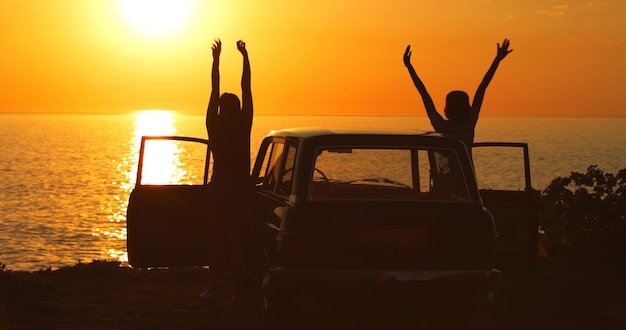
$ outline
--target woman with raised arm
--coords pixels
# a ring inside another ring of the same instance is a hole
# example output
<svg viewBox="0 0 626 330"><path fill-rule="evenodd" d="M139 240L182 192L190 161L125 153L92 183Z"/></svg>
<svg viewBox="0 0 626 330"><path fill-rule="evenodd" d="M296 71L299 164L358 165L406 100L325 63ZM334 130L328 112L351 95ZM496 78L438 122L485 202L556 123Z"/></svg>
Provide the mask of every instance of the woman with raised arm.
<svg viewBox="0 0 626 330"><path fill-rule="evenodd" d="M491 65L477 89L471 104L467 93L463 91L452 91L446 97L446 102L444 113L447 119L445 119L438 113L432 100L423 83L417 74L411 63L411 45L407 46L403 57L404 63L408 70L414 84L421 96L428 116L435 131L453 136L464 142L471 157L472 154L471 149L473 144L475 127L477 122L487 86L489 85L500 63L512 50L509 49L510 44L508 39L504 39L502 45L497 44L497 53Z"/></svg>
<svg viewBox="0 0 626 330"><path fill-rule="evenodd" d="M242 102L236 95L229 93L220 94L220 84L219 63L221 51L221 40L217 39L212 47L213 62L212 69L212 89L206 116L206 125L214 161L208 196L210 208L208 212L212 230L210 234L211 244L209 272L209 288L202 294L202 298L211 302L215 302L215 292L218 280L229 259L235 300L243 278L243 268L245 256L246 230L249 220L248 213L252 187L250 177L250 138L253 114L250 65L245 42L237 41L237 48L243 57L243 70L241 83L242 93ZM230 256L225 252L230 251Z"/></svg>

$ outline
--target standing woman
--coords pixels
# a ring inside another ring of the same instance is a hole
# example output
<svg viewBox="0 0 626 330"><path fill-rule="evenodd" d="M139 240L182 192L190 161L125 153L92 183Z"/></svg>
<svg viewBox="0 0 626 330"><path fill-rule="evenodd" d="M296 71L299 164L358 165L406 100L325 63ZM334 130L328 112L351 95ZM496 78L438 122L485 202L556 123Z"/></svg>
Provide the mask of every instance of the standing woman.
<svg viewBox="0 0 626 330"><path fill-rule="evenodd" d="M404 55L404 64L407 68L414 84L421 96L428 116L435 131L451 135L463 141L471 157L471 152L474 139L474 132L487 87L491 81L500 63L513 49L509 50L510 43L508 39L504 39L502 45L497 44L497 54L475 93L474 98L471 104L467 93L463 91L452 91L446 97L446 102L444 113L447 119L445 119L438 113L432 100L423 83L417 74L411 63L411 53L410 45L407 46Z"/></svg>
<svg viewBox="0 0 626 330"><path fill-rule="evenodd" d="M245 42L237 41L236 45L243 58L243 70L241 82L242 94L242 102L235 94L225 93L220 96L220 84L219 63L221 51L221 40L217 39L212 47L213 62L212 69L212 89L206 116L206 125L214 160L209 192L210 205L209 214L212 230L210 234L211 244L209 272L209 287L201 296L206 300L214 303L217 283L224 267L230 262L231 277L235 299L241 288L246 240L246 228L249 221L248 213L252 187L250 177L250 138L253 116L250 65Z"/></svg>

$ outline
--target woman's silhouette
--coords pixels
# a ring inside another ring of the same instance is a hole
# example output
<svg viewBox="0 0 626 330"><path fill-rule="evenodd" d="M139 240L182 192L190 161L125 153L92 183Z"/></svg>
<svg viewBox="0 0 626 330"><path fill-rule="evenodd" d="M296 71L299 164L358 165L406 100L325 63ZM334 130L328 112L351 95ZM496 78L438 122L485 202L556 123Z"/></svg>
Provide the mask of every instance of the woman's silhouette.
<svg viewBox="0 0 626 330"><path fill-rule="evenodd" d="M236 42L237 48L243 57L243 70L241 82L242 94L242 102L235 94L227 93L220 95L219 61L221 52L221 42L218 38L212 46L213 63L212 68L212 90L207 110L206 125L214 161L209 191L211 209L209 211L212 231L210 235L211 243L209 275L209 288L201 295L205 300L214 301L218 277L229 258L232 269L233 288L237 294L243 275L243 268L249 205L252 189L250 177L250 137L253 113L250 66L246 45L242 40Z"/></svg>
<svg viewBox="0 0 626 330"><path fill-rule="evenodd" d="M510 44L508 39L504 39L502 45L497 44L497 54L475 93L474 98L471 104L467 93L462 91L452 91L446 97L446 102L444 113L447 119L445 119L438 113L432 100L423 83L415 71L411 63L411 46L408 45L404 54L404 63L409 72L414 84L421 96L428 116L435 131L453 136L464 142L471 157L471 149L473 144L475 128L483 101L486 89L492 79L499 64L512 50L508 50Z"/></svg>

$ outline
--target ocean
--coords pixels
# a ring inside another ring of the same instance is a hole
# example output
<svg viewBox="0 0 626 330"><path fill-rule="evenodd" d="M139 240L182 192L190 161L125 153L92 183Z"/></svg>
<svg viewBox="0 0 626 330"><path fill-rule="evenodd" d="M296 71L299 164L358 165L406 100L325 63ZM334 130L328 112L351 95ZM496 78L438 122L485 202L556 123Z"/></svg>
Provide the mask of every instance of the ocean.
<svg viewBox="0 0 626 330"><path fill-rule="evenodd" d="M31 271L51 267L56 268L99 259L126 261L126 208L129 195L135 183L139 143L142 135L179 135L206 138L204 115L184 115L173 112L146 111L123 115L52 115L0 114L0 262L9 269ZM626 118L514 117L481 117L476 130L475 142L528 142L533 188L543 190L556 177L567 177L573 172L585 172L588 166L597 165L602 171L614 173L626 167ZM256 116L253 125L251 146L253 162L261 139L273 129L304 126L383 127L432 129L425 116ZM516 155L502 153L479 155L475 154L476 170L481 187L518 189L515 177L523 169Z"/></svg>

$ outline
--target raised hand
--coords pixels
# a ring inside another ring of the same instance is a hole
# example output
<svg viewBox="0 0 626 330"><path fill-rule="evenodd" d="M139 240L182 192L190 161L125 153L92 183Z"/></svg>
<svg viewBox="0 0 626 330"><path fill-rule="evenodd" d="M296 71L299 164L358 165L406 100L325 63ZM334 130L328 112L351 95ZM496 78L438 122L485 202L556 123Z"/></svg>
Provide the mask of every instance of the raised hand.
<svg viewBox="0 0 626 330"><path fill-rule="evenodd" d="M499 62L500 61L506 57L509 53L513 51L512 49L509 50L510 43L508 39L504 39L504 40L501 46L499 42L497 45L497 53L496 58Z"/></svg>
<svg viewBox="0 0 626 330"><path fill-rule="evenodd" d="M243 56L247 56L248 54L247 55L246 45L244 41L240 40L238 40L236 44L237 44L237 49L241 52Z"/></svg>
<svg viewBox="0 0 626 330"><path fill-rule="evenodd" d="M411 65L410 60L412 52L411 53L410 47L412 46L408 45L406 48L405 52L403 57L404 65L408 67L409 66Z"/></svg>
<svg viewBox="0 0 626 330"><path fill-rule="evenodd" d="M212 50L213 58L215 59L219 58L221 51L221 41L219 38L215 40L213 45L212 46Z"/></svg>

